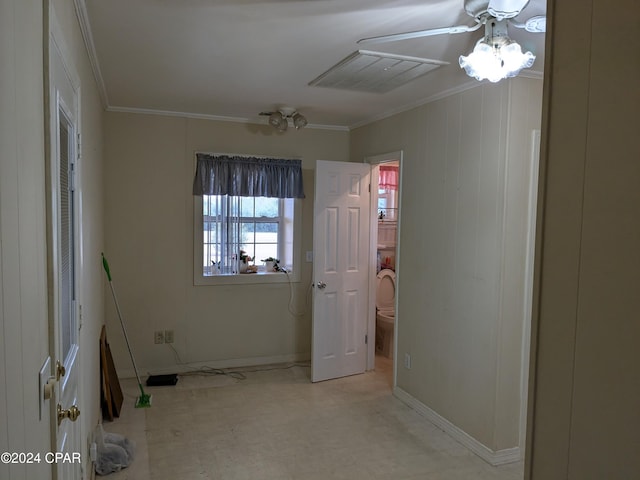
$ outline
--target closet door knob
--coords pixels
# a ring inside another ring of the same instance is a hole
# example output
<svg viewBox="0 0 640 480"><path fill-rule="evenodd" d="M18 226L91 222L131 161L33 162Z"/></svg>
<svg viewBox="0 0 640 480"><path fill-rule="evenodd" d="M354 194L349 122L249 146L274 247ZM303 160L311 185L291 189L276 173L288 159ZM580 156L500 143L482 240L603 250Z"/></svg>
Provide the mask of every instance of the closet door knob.
<svg viewBox="0 0 640 480"><path fill-rule="evenodd" d="M59 403L57 406L57 419L59 426L64 419L68 419L75 422L80 415L80 411L76 405L72 405L69 409L63 409Z"/></svg>

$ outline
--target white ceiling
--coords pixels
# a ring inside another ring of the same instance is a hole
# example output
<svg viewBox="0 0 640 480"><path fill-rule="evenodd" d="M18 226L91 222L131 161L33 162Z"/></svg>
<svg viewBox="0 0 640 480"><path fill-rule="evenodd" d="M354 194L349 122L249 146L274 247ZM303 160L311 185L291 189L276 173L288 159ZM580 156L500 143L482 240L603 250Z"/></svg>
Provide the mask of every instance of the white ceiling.
<svg viewBox="0 0 640 480"><path fill-rule="evenodd" d="M460 87L472 81L458 65L459 54L468 54L484 31L422 38L374 45L357 45L357 40L365 37L463 24L472 25L474 20L463 11L463 0L84 0L108 108L113 109L136 109L195 114L263 122L259 112L286 106L296 108L307 117L310 125L351 127L421 103L443 92ZM451 63L385 94L366 93L310 86L309 82L358 49L443 60ZM544 61L544 36L510 28L510 36L538 57L528 74L540 74ZM546 0L532 0L518 20L545 13Z"/></svg>

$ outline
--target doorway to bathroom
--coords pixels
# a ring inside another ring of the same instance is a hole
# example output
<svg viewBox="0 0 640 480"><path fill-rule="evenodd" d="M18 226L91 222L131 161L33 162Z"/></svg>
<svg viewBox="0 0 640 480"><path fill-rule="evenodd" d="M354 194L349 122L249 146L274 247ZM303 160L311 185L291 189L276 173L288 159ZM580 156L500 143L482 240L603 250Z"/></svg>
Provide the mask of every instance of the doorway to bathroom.
<svg viewBox="0 0 640 480"><path fill-rule="evenodd" d="M397 325L397 306L399 247L401 183L402 150L365 158L365 161L371 165L371 206L370 237L371 245L369 298L368 335L369 340L368 357L368 369L375 369L386 374L391 388L395 386L396 339Z"/></svg>

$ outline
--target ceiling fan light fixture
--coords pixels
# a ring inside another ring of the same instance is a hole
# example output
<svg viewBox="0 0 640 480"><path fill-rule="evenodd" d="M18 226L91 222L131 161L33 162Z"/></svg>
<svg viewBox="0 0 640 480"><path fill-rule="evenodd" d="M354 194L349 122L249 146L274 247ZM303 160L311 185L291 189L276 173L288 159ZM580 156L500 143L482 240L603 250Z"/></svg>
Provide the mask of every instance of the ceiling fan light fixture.
<svg viewBox="0 0 640 480"><path fill-rule="evenodd" d="M535 55L529 51L523 52L519 44L515 42L511 42L501 48L500 53L502 60L502 67L507 77L511 77L515 76L524 68L530 68L533 64L535 60Z"/></svg>
<svg viewBox="0 0 640 480"><path fill-rule="evenodd" d="M527 32L534 33L542 33L546 32L546 16L542 15L538 15L540 16L535 16L528 19L525 23L525 28Z"/></svg>
<svg viewBox="0 0 640 480"><path fill-rule="evenodd" d="M515 17L526 7L530 0L489 0L487 7L487 12L498 20L502 20Z"/></svg>
<svg viewBox="0 0 640 480"><path fill-rule="evenodd" d="M470 76L480 80L488 79L489 81L494 83L508 77L514 77L524 68L528 68L532 66L536 57L530 52L523 53L520 45L516 42L511 40L507 37L500 37L487 42L484 38L479 40L471 53L467 56L460 56L459 61L460 67Z"/></svg>

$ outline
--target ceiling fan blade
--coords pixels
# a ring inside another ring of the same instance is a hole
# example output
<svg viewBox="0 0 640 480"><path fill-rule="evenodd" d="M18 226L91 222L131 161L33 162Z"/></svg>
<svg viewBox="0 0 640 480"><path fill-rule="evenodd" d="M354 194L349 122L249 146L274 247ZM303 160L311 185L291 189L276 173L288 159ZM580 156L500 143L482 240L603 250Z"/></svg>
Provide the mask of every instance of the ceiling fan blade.
<svg viewBox="0 0 640 480"><path fill-rule="evenodd" d="M509 24L515 27L524 29L529 32L534 33L542 33L546 32L546 16L542 15L538 15L530 18L523 23L516 22L512 20L509 21Z"/></svg>
<svg viewBox="0 0 640 480"><path fill-rule="evenodd" d="M487 8L487 12L498 20L502 20L512 18L516 16L526 7L530 0L489 0Z"/></svg>
<svg viewBox="0 0 640 480"><path fill-rule="evenodd" d="M367 43L371 44L378 43L390 42L409 39L446 34L452 34L477 31L481 26L480 22L471 26L464 25L440 28L416 31L403 33L380 36L365 38L358 40L357 43Z"/></svg>

